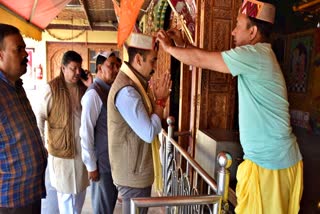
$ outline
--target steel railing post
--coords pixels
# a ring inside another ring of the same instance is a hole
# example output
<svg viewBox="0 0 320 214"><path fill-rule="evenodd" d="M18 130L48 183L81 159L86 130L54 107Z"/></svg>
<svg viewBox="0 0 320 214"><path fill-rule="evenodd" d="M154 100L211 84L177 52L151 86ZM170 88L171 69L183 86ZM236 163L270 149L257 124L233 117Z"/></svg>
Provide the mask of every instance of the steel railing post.
<svg viewBox="0 0 320 214"><path fill-rule="evenodd" d="M230 154L226 152L220 152L217 157L217 161L220 167L217 172L217 194L222 196L222 213L227 213L229 209L228 198L229 187L230 177L230 173L229 168L232 164L232 158Z"/></svg>

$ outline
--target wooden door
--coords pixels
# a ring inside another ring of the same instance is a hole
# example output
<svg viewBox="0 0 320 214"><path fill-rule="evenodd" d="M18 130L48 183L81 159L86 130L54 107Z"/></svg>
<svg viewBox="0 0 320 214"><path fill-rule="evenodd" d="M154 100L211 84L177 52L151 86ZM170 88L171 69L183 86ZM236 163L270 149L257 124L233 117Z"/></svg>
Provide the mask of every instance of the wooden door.
<svg viewBox="0 0 320 214"><path fill-rule="evenodd" d="M189 145L181 145L185 148L189 148L190 153L193 154L196 132L199 128L206 129L216 128L233 129L235 128L234 122L237 117L236 96L236 79L230 75L197 68L181 64L180 71L180 77L179 94L180 98L179 107L179 120L175 123L178 127L178 131L186 131L190 130L192 135L179 139L185 143L189 141ZM241 4L241 0L202 0L197 2L196 36L194 45L207 50L221 51L230 49L233 45L231 34L232 30L235 26L238 9ZM169 55L164 53L160 49L158 57L158 69L157 74L160 75L170 66L172 61Z"/></svg>
<svg viewBox="0 0 320 214"><path fill-rule="evenodd" d="M237 111L235 106L236 100L236 79L229 74L224 74L204 69L199 72L198 85L199 89L198 100L199 115L197 118L197 127L204 129L219 128L230 129L234 129L234 123L235 115ZM200 15L199 42L201 47L207 50L218 51L229 50L233 45L233 41L231 35L232 30L235 25L239 7L241 4L241 0L206 0L200 2Z"/></svg>
<svg viewBox="0 0 320 214"><path fill-rule="evenodd" d="M47 81L49 81L59 75L60 71L62 57L65 52L71 50L78 52L81 56L83 60L82 67L86 69L90 69L90 61L92 61L92 57L90 53L90 51L100 52L101 51L111 51L109 50L117 51L121 54L118 55L122 58L122 49L118 49L116 44L110 44L106 43L102 44L92 43L69 43L51 42L47 42L46 47L47 45Z"/></svg>

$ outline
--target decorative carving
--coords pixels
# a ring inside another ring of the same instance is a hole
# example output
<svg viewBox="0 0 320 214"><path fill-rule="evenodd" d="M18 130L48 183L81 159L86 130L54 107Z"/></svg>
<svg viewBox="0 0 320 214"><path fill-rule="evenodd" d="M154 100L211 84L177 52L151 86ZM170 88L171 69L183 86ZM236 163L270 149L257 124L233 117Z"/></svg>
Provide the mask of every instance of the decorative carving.
<svg viewBox="0 0 320 214"><path fill-rule="evenodd" d="M230 24L230 20L226 20L216 19L213 21L212 22L212 29L214 29L212 33L212 39L213 41L212 46L212 50L217 51L221 51L226 50L230 48L230 39L231 35Z"/></svg>
<svg viewBox="0 0 320 214"><path fill-rule="evenodd" d="M230 9L232 6L232 0L215 0L214 5L214 7L219 8L219 7L222 8L226 8Z"/></svg>
<svg viewBox="0 0 320 214"><path fill-rule="evenodd" d="M231 129L233 125L235 104L235 80L229 75L202 69L201 86L201 97L199 121L199 128L204 128L208 129L213 128L224 128ZM200 15L201 19L200 34L200 46L207 50L220 51L229 49L232 42L231 32L235 22L236 16L238 8L235 4L238 4L238 0L205 0L201 2L201 8ZM208 11L207 8L213 8Z"/></svg>
<svg viewBox="0 0 320 214"><path fill-rule="evenodd" d="M49 68L48 77L48 81L51 80L60 74L61 58L62 60L63 53L66 52L61 50L61 49L57 50L52 50L53 54L51 58L49 58L52 63L51 62Z"/></svg>
<svg viewBox="0 0 320 214"><path fill-rule="evenodd" d="M229 74L225 74L216 72L210 72L209 75L210 73L209 79L210 77L210 82L215 84L218 83L226 83L227 80L228 82L228 77L230 76Z"/></svg>
<svg viewBox="0 0 320 214"><path fill-rule="evenodd" d="M170 61L171 63L170 55L168 54L160 47L159 51L158 52L157 69L154 75L155 75L156 78L159 78L161 75L169 70L170 70Z"/></svg>
<svg viewBox="0 0 320 214"><path fill-rule="evenodd" d="M212 15L213 13L215 18L227 19L231 19L232 17L232 12L229 10L214 8L216 9L213 9Z"/></svg>
<svg viewBox="0 0 320 214"><path fill-rule="evenodd" d="M228 103L228 94L216 94L210 93L208 102L210 107L210 111L208 113L208 127L211 128L226 128L228 118L227 115L229 101Z"/></svg>
<svg viewBox="0 0 320 214"><path fill-rule="evenodd" d="M209 93L214 92L228 92L229 88L230 87L226 84L217 84L211 83L209 86Z"/></svg>

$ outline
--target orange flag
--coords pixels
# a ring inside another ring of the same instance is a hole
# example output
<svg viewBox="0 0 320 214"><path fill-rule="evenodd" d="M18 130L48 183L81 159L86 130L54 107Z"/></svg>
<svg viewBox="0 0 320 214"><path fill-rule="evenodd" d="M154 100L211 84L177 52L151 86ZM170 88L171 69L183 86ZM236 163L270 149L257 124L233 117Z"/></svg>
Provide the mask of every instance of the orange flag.
<svg viewBox="0 0 320 214"><path fill-rule="evenodd" d="M118 45L120 48L131 33L135 25L137 17L139 13L141 7L142 7L144 0L121 0L120 5L120 13L118 31Z"/></svg>

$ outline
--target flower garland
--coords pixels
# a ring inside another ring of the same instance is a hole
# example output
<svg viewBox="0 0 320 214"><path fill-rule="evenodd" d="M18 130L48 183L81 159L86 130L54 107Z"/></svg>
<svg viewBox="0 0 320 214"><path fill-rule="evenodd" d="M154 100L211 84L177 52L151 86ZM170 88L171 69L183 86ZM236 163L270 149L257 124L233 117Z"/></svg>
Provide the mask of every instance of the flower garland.
<svg viewBox="0 0 320 214"><path fill-rule="evenodd" d="M64 41L68 40L72 40L77 38L81 36L86 30L83 30L74 36L63 38L56 35L51 32L49 32L51 31L47 29L46 31L47 31L49 35L56 39Z"/></svg>

